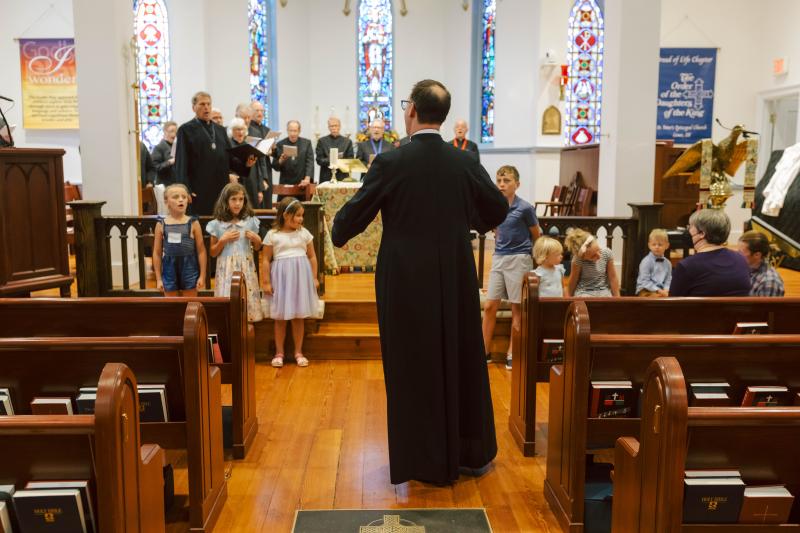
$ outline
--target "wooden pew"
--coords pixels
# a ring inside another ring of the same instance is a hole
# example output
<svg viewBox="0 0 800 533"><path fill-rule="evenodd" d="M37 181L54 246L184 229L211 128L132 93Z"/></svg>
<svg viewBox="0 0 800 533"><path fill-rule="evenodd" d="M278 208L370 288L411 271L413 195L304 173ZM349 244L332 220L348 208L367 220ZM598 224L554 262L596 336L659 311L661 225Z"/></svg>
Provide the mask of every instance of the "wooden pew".
<svg viewBox="0 0 800 533"><path fill-rule="evenodd" d="M624 333L643 332L650 333L731 334L737 322L768 322L773 333L800 333L800 324L795 317L800 315L800 298L756 298L747 297L725 298L647 298L631 297L609 298L539 298L538 277L529 272L523 279L521 310L521 330L518 334L517 353L513 354L511 407L509 417L509 430L525 456L533 456L535 451L536 413L536 382L548 382L551 363L546 362L542 341L546 339L563 339L564 318L570 304L575 301L584 301L592 319L592 332L597 333Z"/></svg>
<svg viewBox="0 0 800 533"><path fill-rule="evenodd" d="M784 484L796 497L800 488L800 471L797 451L800 446L800 407L748 408L724 407L688 407L686 384L681 366L674 357L660 357L652 362L647 372L639 440L633 437L622 437L616 441L614 479L614 503L612 511L612 531L619 533L737 532L771 532L800 531L800 507L795 503L788 525L750 524L682 525L684 470L689 469L728 468L740 471L747 485L768 484ZM741 378L740 367L719 368L730 379ZM792 378L796 383L800 377L795 366ZM768 360L769 370L779 370Z"/></svg>
<svg viewBox="0 0 800 533"><path fill-rule="evenodd" d="M0 338L0 385L13 389L15 406L24 411L35 396L74 396L80 387L93 385L105 364L110 361L125 363L135 374L139 383L165 384L170 422L141 424L142 442L157 444L166 449L186 449L189 479L189 518L191 531L211 531L227 496L222 445L220 370L209 365L207 342L207 319L202 303L190 302L186 307L182 336L102 337Z"/></svg>
<svg viewBox="0 0 800 533"><path fill-rule="evenodd" d="M636 393L643 383L649 363L658 356L671 355L678 359L686 374L694 380L709 381L715 378L728 378L733 396L741 397L746 386L756 382L764 385L783 384L800 388L800 381L786 383L783 374L800 377L800 335L710 335L680 334L632 335L594 334L591 330L586 302L578 301L571 304L565 322L565 358L563 364L551 367L548 432L547 469L544 485L545 497L563 529L573 532L583 531L584 497L587 452L613 448L617 438L624 436L638 436L640 422L639 418L589 418L590 380L631 380ZM728 374L726 367L737 369L735 375Z"/></svg>
<svg viewBox="0 0 800 533"><path fill-rule="evenodd" d="M183 336L184 317L188 303L195 301L203 305L208 321L208 331L218 335L224 362L216 365L221 370L222 383L231 384L232 399L233 453L235 458L244 458L257 433L258 425L255 403L255 339L253 326L247 322L247 295L244 278L240 273L235 273L231 283L231 297L160 298L138 297L60 299L0 299L0 337L35 337L80 336L84 337L145 335L150 336Z"/></svg>
<svg viewBox="0 0 800 533"><path fill-rule="evenodd" d="M144 533L165 531L162 469L164 452L156 445L141 446L136 379L128 367L119 363L107 363L100 374L94 415L37 415L0 416L0 454L4 459L0 464L0 484L14 483L19 491L28 481L62 479L89 480L94 487L94 509L99 531L112 533L135 532Z"/></svg>

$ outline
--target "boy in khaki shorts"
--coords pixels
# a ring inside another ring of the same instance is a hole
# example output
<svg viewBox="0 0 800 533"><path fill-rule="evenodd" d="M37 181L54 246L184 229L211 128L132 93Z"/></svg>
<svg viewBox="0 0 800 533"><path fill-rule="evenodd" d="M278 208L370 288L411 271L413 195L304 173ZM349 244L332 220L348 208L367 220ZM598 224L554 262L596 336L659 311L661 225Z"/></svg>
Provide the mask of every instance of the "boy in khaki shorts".
<svg viewBox="0 0 800 533"><path fill-rule="evenodd" d="M489 279L488 292L484 307L482 330L488 363L490 359L489 351L496 320L496 313L501 299L506 299L511 303L512 315L512 341L520 328L521 285L524 274L533 269L532 251L533 243L540 235L540 230L534 207L526 201L516 196L516 192L519 186L519 173L515 167L509 165L501 167L497 172L496 184L509 203L509 211L503 223L495 229L495 247ZM506 368L511 369L511 351L506 357Z"/></svg>

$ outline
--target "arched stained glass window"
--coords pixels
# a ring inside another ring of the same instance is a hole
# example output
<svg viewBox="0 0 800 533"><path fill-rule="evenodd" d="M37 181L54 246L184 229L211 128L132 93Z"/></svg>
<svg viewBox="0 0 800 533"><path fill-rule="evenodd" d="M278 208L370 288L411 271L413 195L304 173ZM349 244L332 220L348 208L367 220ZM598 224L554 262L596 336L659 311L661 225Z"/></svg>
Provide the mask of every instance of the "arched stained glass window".
<svg viewBox="0 0 800 533"><path fill-rule="evenodd" d="M167 10L163 0L134 0L134 21L137 61L136 66L139 91L139 123L142 141L151 150L162 138L162 128L164 123L172 118L172 98L171 87L169 34Z"/></svg>
<svg viewBox="0 0 800 533"><path fill-rule="evenodd" d="M603 40L604 26L601 10L595 0L577 0L573 6L569 20L567 53L568 83L566 93L565 126L565 145L581 145L599 142L601 122L603 56L604 47Z"/></svg>
<svg viewBox="0 0 800 533"><path fill-rule="evenodd" d="M391 0L360 0L358 14L358 95L359 109L358 114L360 130L366 129L373 118L384 118L387 130L392 127L393 75L393 20Z"/></svg>
<svg viewBox="0 0 800 533"><path fill-rule="evenodd" d="M274 15L274 0L249 0L248 5L250 64L250 78L251 100L261 102L264 106L264 125L268 125L273 117L274 110L271 105L274 101L273 54L274 39L272 30Z"/></svg>
<svg viewBox="0 0 800 533"><path fill-rule="evenodd" d="M495 91L495 28L496 0L481 0L481 15L480 19L482 71L481 76L481 114L480 118L481 126L481 143L490 143L494 141L494 113Z"/></svg>

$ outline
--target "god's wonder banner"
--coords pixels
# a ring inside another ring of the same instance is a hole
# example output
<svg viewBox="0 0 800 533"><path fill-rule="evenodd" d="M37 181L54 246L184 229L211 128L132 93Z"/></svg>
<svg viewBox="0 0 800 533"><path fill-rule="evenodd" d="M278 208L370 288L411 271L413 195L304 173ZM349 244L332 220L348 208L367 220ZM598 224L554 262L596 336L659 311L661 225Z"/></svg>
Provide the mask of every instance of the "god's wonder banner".
<svg viewBox="0 0 800 533"><path fill-rule="evenodd" d="M77 129L79 125L76 68L74 39L20 39L23 127L27 129Z"/></svg>

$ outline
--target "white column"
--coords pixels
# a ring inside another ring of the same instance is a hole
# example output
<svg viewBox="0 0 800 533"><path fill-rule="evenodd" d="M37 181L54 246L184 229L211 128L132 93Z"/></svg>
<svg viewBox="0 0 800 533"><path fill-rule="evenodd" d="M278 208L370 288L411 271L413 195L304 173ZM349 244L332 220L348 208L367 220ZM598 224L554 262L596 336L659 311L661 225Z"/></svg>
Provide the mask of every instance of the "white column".
<svg viewBox="0 0 800 533"><path fill-rule="evenodd" d="M601 139L598 192L598 216L626 216L630 214L627 202L652 202L656 127L656 110L660 29L661 0L606 0L604 13L605 37Z"/></svg>
<svg viewBox="0 0 800 533"><path fill-rule="evenodd" d="M124 215L138 213L138 179L136 170L135 117L133 106L134 59L130 44L133 33L133 14L131 0L73 0L77 68L83 197L90 200L105 200L104 214Z"/></svg>
<svg viewBox="0 0 800 533"><path fill-rule="evenodd" d="M248 0L205 0L205 56L206 86L195 90L205 90L211 94L213 106L221 109L227 125L234 115L236 105L250 101L249 69Z"/></svg>

